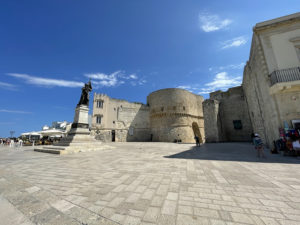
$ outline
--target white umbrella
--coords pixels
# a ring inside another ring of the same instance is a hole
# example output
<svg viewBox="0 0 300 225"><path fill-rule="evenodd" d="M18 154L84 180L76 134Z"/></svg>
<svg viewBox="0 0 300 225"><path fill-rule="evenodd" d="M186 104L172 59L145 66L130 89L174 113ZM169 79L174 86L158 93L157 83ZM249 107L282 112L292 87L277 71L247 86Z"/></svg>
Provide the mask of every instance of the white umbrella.
<svg viewBox="0 0 300 225"><path fill-rule="evenodd" d="M49 129L51 130L46 130L39 132L42 134L40 135L47 136L57 136L55 135L61 136L65 135L66 132L65 132L61 130L53 129Z"/></svg>

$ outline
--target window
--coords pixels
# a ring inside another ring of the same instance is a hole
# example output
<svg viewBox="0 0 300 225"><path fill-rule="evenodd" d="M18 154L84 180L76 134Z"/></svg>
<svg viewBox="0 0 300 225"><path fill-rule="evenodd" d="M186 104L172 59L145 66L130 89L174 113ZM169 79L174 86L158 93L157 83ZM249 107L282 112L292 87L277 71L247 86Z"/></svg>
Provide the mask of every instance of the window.
<svg viewBox="0 0 300 225"><path fill-rule="evenodd" d="M164 111L164 107L161 107L161 111L163 112Z"/></svg>
<svg viewBox="0 0 300 225"><path fill-rule="evenodd" d="M96 122L97 124L101 124L102 116L103 115L99 115L97 116L96 117Z"/></svg>
<svg viewBox="0 0 300 225"><path fill-rule="evenodd" d="M238 129L236 130L242 129L242 124L241 120L233 120L234 129Z"/></svg>
<svg viewBox="0 0 300 225"><path fill-rule="evenodd" d="M97 100L97 108L103 108L103 102L105 101L101 100Z"/></svg>
<svg viewBox="0 0 300 225"><path fill-rule="evenodd" d="M183 110L185 110L185 106L183 106Z"/></svg>
<svg viewBox="0 0 300 225"><path fill-rule="evenodd" d="M129 135L132 136L133 136L134 132L134 128L133 127L129 127Z"/></svg>

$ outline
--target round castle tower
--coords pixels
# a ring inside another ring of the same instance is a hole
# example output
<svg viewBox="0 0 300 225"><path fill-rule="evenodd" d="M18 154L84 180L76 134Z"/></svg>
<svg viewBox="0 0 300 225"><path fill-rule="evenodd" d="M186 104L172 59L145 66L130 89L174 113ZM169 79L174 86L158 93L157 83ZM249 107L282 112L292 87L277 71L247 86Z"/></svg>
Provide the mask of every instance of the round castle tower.
<svg viewBox="0 0 300 225"><path fill-rule="evenodd" d="M194 136L197 135L202 143L205 139L204 134L204 123L202 103L204 100L202 96L194 94L183 89L175 88L166 88L168 89L163 89L150 93L147 98L147 102L150 108L150 125L152 141L173 142L180 141L184 143L195 143Z"/></svg>

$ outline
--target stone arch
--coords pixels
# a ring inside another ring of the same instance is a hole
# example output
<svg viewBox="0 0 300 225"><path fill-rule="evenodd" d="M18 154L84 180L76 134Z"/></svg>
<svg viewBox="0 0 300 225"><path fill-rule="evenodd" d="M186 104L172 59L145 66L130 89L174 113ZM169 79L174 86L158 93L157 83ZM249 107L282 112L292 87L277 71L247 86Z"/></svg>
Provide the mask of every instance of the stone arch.
<svg viewBox="0 0 300 225"><path fill-rule="evenodd" d="M200 143L203 143L202 135L201 135L199 127L197 123L198 122L194 122L192 123L192 127L194 134L194 136L198 136L199 138Z"/></svg>

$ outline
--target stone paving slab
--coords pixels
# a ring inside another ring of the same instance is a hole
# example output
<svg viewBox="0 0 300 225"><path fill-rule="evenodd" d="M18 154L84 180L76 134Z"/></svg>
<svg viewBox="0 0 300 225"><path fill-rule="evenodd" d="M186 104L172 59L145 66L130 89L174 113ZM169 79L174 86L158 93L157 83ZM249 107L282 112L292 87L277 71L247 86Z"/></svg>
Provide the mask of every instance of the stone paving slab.
<svg viewBox="0 0 300 225"><path fill-rule="evenodd" d="M4 198L5 197L0 196L0 215L1 221L0 219L0 224L21 225L31 225L35 224L31 222L26 218L27 217L23 214L18 210L8 201Z"/></svg>
<svg viewBox="0 0 300 225"><path fill-rule="evenodd" d="M94 152L87 152L71 155L56 155L34 152L32 147L20 149L0 148L0 224L4 221L11 221L3 224L78 224L82 225L105 224L164 224L185 224L256 224L260 225L275 224L300 224L300 159L267 154L267 159L257 159L252 145L247 143L236 143L206 144L199 148L189 144L157 143L111 143L109 148Z"/></svg>

